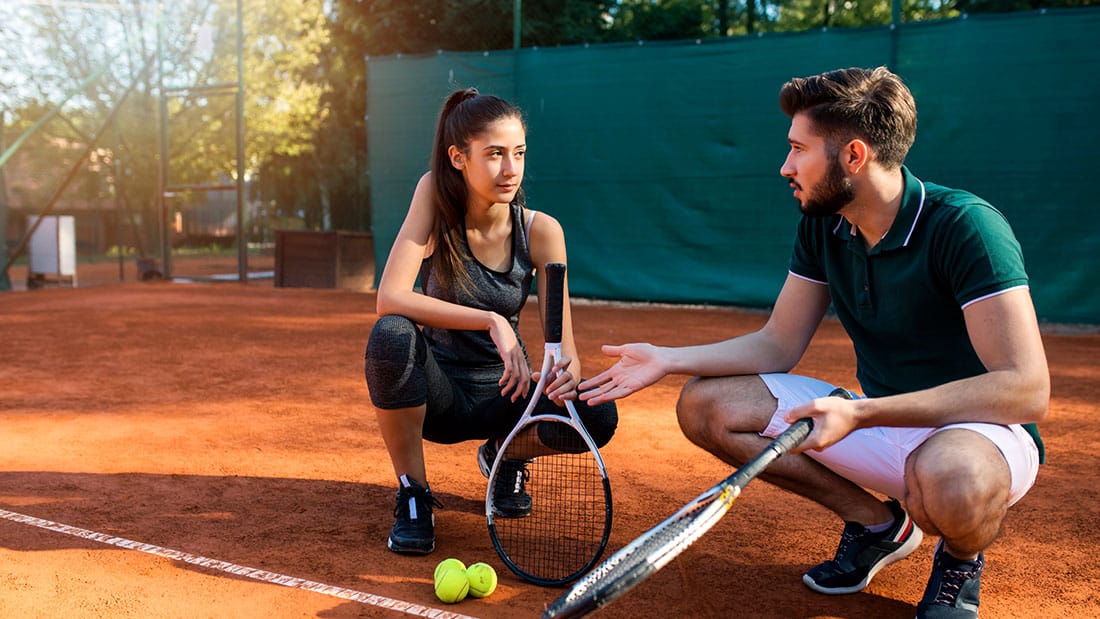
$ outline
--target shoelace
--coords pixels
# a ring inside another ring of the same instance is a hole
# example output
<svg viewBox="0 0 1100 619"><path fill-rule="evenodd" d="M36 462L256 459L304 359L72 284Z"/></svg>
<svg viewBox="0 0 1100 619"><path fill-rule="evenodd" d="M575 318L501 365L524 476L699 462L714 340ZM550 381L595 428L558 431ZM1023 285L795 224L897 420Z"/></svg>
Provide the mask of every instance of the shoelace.
<svg viewBox="0 0 1100 619"><path fill-rule="evenodd" d="M959 570L947 569L943 570L943 574L939 590L935 599L934 603L938 605L950 606L954 606L961 591L961 588L966 582L980 574L983 565L979 563L977 568L972 570Z"/></svg>
<svg viewBox="0 0 1100 619"><path fill-rule="evenodd" d="M846 556L849 546L858 540L863 537L864 533L854 533L846 529L842 531L841 540L833 560L835 562L839 562L842 558Z"/></svg>
<svg viewBox="0 0 1100 619"><path fill-rule="evenodd" d="M410 519L414 519L411 513L415 510L415 506L409 503L415 500L417 503L424 502L430 512L432 508L443 508L444 506L438 499L426 491L415 491L403 490L401 500L397 501L394 511L394 516Z"/></svg>

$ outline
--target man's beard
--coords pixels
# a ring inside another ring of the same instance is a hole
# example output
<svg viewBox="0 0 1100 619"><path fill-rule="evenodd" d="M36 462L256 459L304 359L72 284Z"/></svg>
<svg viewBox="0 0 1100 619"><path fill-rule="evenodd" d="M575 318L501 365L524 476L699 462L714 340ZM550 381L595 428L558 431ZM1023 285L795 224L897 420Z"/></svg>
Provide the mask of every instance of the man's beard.
<svg viewBox="0 0 1100 619"><path fill-rule="evenodd" d="M836 214L843 208L852 202L855 197L855 190L850 180L845 174L842 167L836 159L832 157L825 178L813 186L810 193L811 197L799 205L800 211L808 217L824 217Z"/></svg>

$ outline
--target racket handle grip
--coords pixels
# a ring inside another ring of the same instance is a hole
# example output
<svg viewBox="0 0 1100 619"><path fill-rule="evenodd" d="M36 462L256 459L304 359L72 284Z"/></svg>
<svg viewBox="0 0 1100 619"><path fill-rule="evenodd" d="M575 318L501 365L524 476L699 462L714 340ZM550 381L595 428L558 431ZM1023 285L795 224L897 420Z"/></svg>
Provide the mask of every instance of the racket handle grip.
<svg viewBox="0 0 1100 619"><path fill-rule="evenodd" d="M810 433L813 427L813 422L811 418L803 418L794 422L782 433L778 436L760 453L741 467L730 479L732 484L742 488L766 469L773 461L789 452L792 448L801 443Z"/></svg>
<svg viewBox="0 0 1100 619"><path fill-rule="evenodd" d="M545 265L541 276L546 277L545 324L545 342L551 344L559 344L562 340L562 334L564 287L566 264L553 262Z"/></svg>
<svg viewBox="0 0 1100 619"><path fill-rule="evenodd" d="M813 428L813 420L808 417L799 419L792 423L789 428L776 438L772 445L778 450L780 454L784 454L807 438Z"/></svg>
<svg viewBox="0 0 1100 619"><path fill-rule="evenodd" d="M790 425L786 431L785 431L773 441L772 446L778 451L779 455L784 454L805 440L812 431L814 426L812 418L800 418ZM850 400L853 398L850 392L843 388L837 387L827 397L839 397Z"/></svg>

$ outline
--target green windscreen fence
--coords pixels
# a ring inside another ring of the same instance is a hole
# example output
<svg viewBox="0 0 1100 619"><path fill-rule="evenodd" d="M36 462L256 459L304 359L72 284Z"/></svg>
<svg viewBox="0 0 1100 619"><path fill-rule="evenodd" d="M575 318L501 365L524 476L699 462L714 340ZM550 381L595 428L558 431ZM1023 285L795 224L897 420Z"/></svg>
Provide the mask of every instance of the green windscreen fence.
<svg viewBox="0 0 1100 619"><path fill-rule="evenodd" d="M444 97L455 88L472 86L518 103L526 113L528 153L524 184L530 208L554 214L566 229L572 295L613 300L770 307L786 275L798 211L779 169L786 155L789 120L777 106L778 89L787 79L847 66L890 66L910 85L918 104L918 136L906 164L921 179L973 191L1005 213L1023 246L1039 317L1051 322L1100 323L1100 227L1094 214L1100 103L1100 9L1082 9L968 18L886 27L668 43L646 43L368 58L368 133L373 229L378 265L383 265L404 216L415 184L427 168L436 117Z"/></svg>

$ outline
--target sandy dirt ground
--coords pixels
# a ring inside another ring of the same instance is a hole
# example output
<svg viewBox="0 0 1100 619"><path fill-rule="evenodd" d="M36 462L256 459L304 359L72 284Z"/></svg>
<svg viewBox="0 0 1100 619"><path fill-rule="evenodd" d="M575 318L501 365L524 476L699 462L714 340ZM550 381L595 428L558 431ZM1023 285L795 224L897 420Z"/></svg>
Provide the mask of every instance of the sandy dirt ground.
<svg viewBox="0 0 1100 619"><path fill-rule="evenodd" d="M437 511L437 551L426 557L400 557L385 550L396 486L362 379L362 352L375 316L373 294L338 290L276 288L262 277L241 283L136 282L131 264L120 284L116 264L80 268L80 286L0 293L0 485L0 617L397 617L404 613L424 616L535 617L563 591L529 585L508 572L491 547L484 520L485 483L475 464L476 443L427 447L430 482L445 507ZM723 521L665 569L596 615L604 617L911 617L928 575L934 541L927 538L914 556L883 571L863 593L834 597L815 594L801 584L802 571L832 555L842 523L815 505L760 482L751 484ZM1095 423L1100 392L1100 334L1045 334L1053 381L1052 415L1042 428L1050 456L1032 492L1009 513L1005 535L988 550L982 593L982 617L1094 617L1100 614L1100 489L1100 430ZM684 440L672 410L683 379L671 378L620 402L620 430L603 452L612 480L616 513L609 551L617 549L727 474L727 467ZM763 324L764 314L723 309L626 306L577 301L573 315L584 367L590 375L607 365L598 345L641 340L664 344L701 343L742 333ZM443 557L494 564L502 579L493 596L444 606L433 594L432 570ZM827 321L798 371L853 386L853 354L839 324ZM181 266L176 273L194 276L236 272L232 259ZM530 307L521 326L529 346L541 351L535 311ZM269 270L261 258L249 268Z"/></svg>

